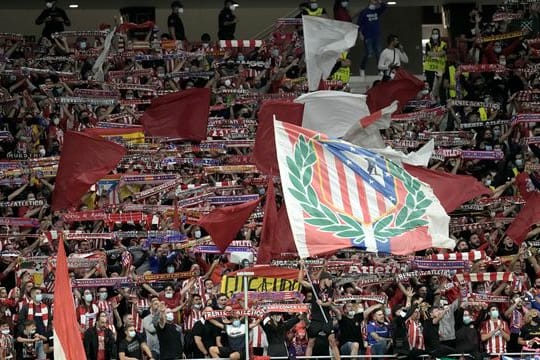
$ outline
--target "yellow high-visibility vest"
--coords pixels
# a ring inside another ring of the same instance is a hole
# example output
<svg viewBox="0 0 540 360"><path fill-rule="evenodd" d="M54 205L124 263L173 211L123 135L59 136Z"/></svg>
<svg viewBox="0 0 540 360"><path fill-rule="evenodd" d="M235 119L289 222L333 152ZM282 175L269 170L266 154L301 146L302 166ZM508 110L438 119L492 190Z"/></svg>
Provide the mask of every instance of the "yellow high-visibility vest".
<svg viewBox="0 0 540 360"><path fill-rule="evenodd" d="M341 81L344 83L348 83L350 79L351 69L350 71L350 66L341 66L332 76L333 81L334 80ZM341 53L340 60L347 60L348 52L346 51Z"/></svg>
<svg viewBox="0 0 540 360"><path fill-rule="evenodd" d="M316 8L318 9L312 10L307 7L305 10L309 16L322 16L323 14L324 9L321 7Z"/></svg>
<svg viewBox="0 0 540 360"><path fill-rule="evenodd" d="M480 107L478 110L480 116L480 120L483 121L487 121L488 117L488 115L486 109L484 107Z"/></svg>
<svg viewBox="0 0 540 360"><path fill-rule="evenodd" d="M423 65L424 71L430 71L437 72L440 76L444 73L446 65L446 56L445 51L447 44L443 41L441 41L440 44L432 48L430 52L439 53L443 54L436 56L432 56L427 54Z"/></svg>

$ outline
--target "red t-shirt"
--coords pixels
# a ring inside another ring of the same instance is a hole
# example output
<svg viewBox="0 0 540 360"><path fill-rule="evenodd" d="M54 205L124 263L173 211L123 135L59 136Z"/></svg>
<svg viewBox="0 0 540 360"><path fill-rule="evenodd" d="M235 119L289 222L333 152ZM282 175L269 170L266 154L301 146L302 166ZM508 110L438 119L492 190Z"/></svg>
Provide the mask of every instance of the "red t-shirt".
<svg viewBox="0 0 540 360"><path fill-rule="evenodd" d="M106 360L105 345L105 332L101 330L99 330L97 331L98 341L98 345L97 360Z"/></svg>

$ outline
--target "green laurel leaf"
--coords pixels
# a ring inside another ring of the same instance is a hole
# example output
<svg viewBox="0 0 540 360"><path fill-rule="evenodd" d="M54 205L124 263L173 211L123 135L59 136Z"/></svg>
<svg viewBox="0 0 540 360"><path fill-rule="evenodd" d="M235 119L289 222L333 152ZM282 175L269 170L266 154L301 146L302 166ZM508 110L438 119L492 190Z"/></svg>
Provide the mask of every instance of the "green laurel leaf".
<svg viewBox="0 0 540 360"><path fill-rule="evenodd" d="M419 227L424 226L428 224L428 221L423 219L415 219L417 220L412 220L403 225L405 227L410 229Z"/></svg>
<svg viewBox="0 0 540 360"><path fill-rule="evenodd" d="M410 219L414 220L415 219L422 218L423 214L424 216L425 211L424 209L416 208L418 209L410 213L409 218Z"/></svg>
<svg viewBox="0 0 540 360"><path fill-rule="evenodd" d="M314 187L309 186L306 190L307 190L308 199L311 204L315 206L319 203L319 200L316 193L313 188Z"/></svg>
<svg viewBox="0 0 540 360"><path fill-rule="evenodd" d="M363 233L363 229L361 224L360 224L352 218L344 214L340 214L339 216L341 220L357 230Z"/></svg>
<svg viewBox="0 0 540 360"><path fill-rule="evenodd" d="M312 169L310 168L306 168L302 176L302 180L303 188L305 188L309 186L311 182L312 178Z"/></svg>
<svg viewBox="0 0 540 360"><path fill-rule="evenodd" d="M299 191L295 189L289 188L289 190L294 197L301 202L305 202L305 195Z"/></svg>
<svg viewBox="0 0 540 360"><path fill-rule="evenodd" d="M407 220L409 216L409 212L407 207L405 206L403 206L400 211L399 211L395 221L396 225L396 227L401 227Z"/></svg>
<svg viewBox="0 0 540 360"><path fill-rule="evenodd" d="M325 206L324 205L321 209L329 219L331 219L335 223L339 223L339 221L335 214L328 208Z"/></svg>
<svg viewBox="0 0 540 360"><path fill-rule="evenodd" d="M425 209L431 205L432 204L432 200L428 199L429 198L424 198L423 200L417 203L417 207L420 208Z"/></svg>
<svg viewBox="0 0 540 360"><path fill-rule="evenodd" d="M393 215L391 214L377 221L374 226L374 231L376 234L380 232L389 226L393 219Z"/></svg>
<svg viewBox="0 0 540 360"><path fill-rule="evenodd" d="M336 235L343 238L357 238L362 237L363 239L363 233L359 233L358 231L352 230L345 230L343 231L337 232Z"/></svg>
<svg viewBox="0 0 540 360"><path fill-rule="evenodd" d="M316 155L314 151L311 151L305 159L304 164L306 167L309 166L310 166L316 163Z"/></svg>
<svg viewBox="0 0 540 360"><path fill-rule="evenodd" d="M325 218L319 218L311 217L313 218L305 219L305 222L311 225L319 227L325 227L334 225L335 224L331 221Z"/></svg>
<svg viewBox="0 0 540 360"><path fill-rule="evenodd" d="M351 230L349 229L351 228L346 225L342 225L334 224L332 225L321 227L321 230L327 232L334 232L336 233L342 231Z"/></svg>
<svg viewBox="0 0 540 360"><path fill-rule="evenodd" d="M299 179L301 178L299 169L294 161L291 157L287 157L286 159L289 170L289 173L293 175L297 178Z"/></svg>
<svg viewBox="0 0 540 360"><path fill-rule="evenodd" d="M290 176L289 178L291 182L294 187L294 188L299 190L303 188L303 186L297 177L293 176Z"/></svg>
<svg viewBox="0 0 540 360"><path fill-rule="evenodd" d="M411 209L413 209L415 205L415 201L414 197L410 194L409 193L406 197L406 202L405 206Z"/></svg>
<svg viewBox="0 0 540 360"><path fill-rule="evenodd" d="M304 211L306 211L311 217L320 218L328 218L324 215L326 214L316 207L306 204L304 204L303 207Z"/></svg>

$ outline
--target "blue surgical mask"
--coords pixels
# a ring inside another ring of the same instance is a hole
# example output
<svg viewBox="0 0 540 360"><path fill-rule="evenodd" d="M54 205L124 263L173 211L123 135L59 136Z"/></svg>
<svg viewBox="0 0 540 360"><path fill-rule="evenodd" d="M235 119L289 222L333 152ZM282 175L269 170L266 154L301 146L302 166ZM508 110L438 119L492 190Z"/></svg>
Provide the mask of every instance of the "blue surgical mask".
<svg viewBox="0 0 540 360"><path fill-rule="evenodd" d="M136 332L134 331L129 331L128 333L129 337L134 338L136 336Z"/></svg>
<svg viewBox="0 0 540 360"><path fill-rule="evenodd" d="M235 327L240 327L241 323L241 321L237 319L235 319L234 321L233 319L232 325Z"/></svg>
<svg viewBox="0 0 540 360"><path fill-rule="evenodd" d="M496 319L499 317L499 311L497 310L492 310L490 313L491 318Z"/></svg>
<svg viewBox="0 0 540 360"><path fill-rule="evenodd" d="M470 316L464 315L463 318L463 322L465 325L469 325L472 321L472 318Z"/></svg>
<svg viewBox="0 0 540 360"><path fill-rule="evenodd" d="M237 61L239 62L243 62L245 59L244 55L238 55L237 57Z"/></svg>
<svg viewBox="0 0 540 360"><path fill-rule="evenodd" d="M37 302L41 302L43 298L42 294L36 294L35 299Z"/></svg>

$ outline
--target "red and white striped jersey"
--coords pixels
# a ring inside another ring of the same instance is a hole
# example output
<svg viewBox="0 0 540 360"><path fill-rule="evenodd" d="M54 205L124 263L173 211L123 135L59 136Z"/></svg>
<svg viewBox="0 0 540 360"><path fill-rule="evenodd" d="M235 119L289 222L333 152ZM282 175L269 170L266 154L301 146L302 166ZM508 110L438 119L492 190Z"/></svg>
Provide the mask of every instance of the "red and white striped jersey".
<svg viewBox="0 0 540 360"><path fill-rule="evenodd" d="M142 312L149 309L150 305L148 299L144 298L143 299L139 299L136 304L136 306L132 306L132 315L134 320L134 324L135 328L138 333L142 333L143 329L142 318L140 314Z"/></svg>
<svg viewBox="0 0 540 360"><path fill-rule="evenodd" d="M193 329L195 322L196 322L202 318L202 312L203 311L192 308L187 308L185 312L184 311L183 322L184 330L186 331L190 331Z"/></svg>
<svg viewBox="0 0 540 360"><path fill-rule="evenodd" d="M260 325L259 325L251 329L250 342L251 347L265 348L269 346L267 341L266 334L263 329Z"/></svg>
<svg viewBox="0 0 540 360"><path fill-rule="evenodd" d="M83 332L94 325L96 321L99 311L99 307L93 303L89 308L83 305L79 305L77 308L77 319Z"/></svg>
<svg viewBox="0 0 540 360"><path fill-rule="evenodd" d="M485 346L486 352L490 353L494 353L498 354L506 352L506 340L502 337L502 333L491 337L485 342ZM505 332L509 333L508 324L504 321L499 319L495 320L490 319L482 324L481 330L481 334L485 334L489 333L497 328L499 328Z"/></svg>
<svg viewBox="0 0 540 360"><path fill-rule="evenodd" d="M416 349L425 350L425 347L422 326L420 322L409 318L406 322L407 328L408 341L411 349L416 348Z"/></svg>

